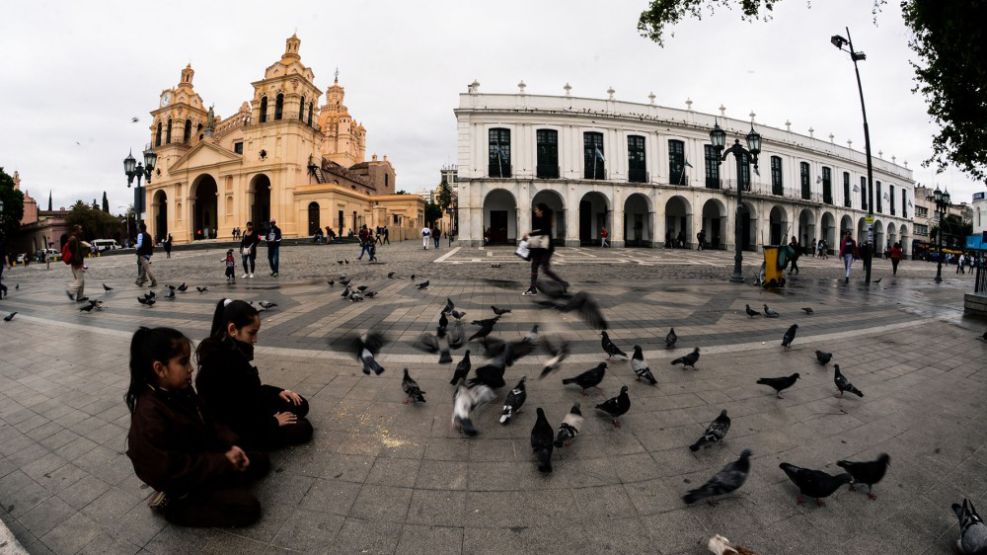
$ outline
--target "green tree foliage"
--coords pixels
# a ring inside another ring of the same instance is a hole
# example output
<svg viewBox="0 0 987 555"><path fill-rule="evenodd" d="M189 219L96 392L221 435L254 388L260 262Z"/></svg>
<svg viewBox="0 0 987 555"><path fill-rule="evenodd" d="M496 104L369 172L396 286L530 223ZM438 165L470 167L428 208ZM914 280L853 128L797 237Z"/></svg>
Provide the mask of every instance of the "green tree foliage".
<svg viewBox="0 0 987 555"><path fill-rule="evenodd" d="M443 213L441 207L437 204L430 201L425 203L425 220L429 226L434 226L436 221L441 220Z"/></svg>
<svg viewBox="0 0 987 555"><path fill-rule="evenodd" d="M4 206L3 211L0 215L0 236L11 238L15 237L20 227L20 221L23 216L23 208L24 196L22 192L14 189L14 182L12 176L5 173L2 167L0 167L0 201L2 201Z"/></svg>
<svg viewBox="0 0 987 555"><path fill-rule="evenodd" d="M85 240L90 241L94 239L110 238L119 240L125 235L125 224L119 217L106 213L98 207L92 207L79 200L73 207L66 218L66 222L70 226L78 224L82 226Z"/></svg>
<svg viewBox="0 0 987 555"><path fill-rule="evenodd" d="M905 22L913 34L909 44L918 59L911 62L916 74L916 85L912 92L921 92L928 102L928 113L940 128L932 142L933 154L922 164L940 171L953 164L976 180L987 179L987 30L981 22L987 21L987 2L980 0L901 0L900 5ZM712 14L718 9L739 6L744 20L769 19L774 6L780 0L650 0L648 8L641 13L637 26L640 34L662 46L669 27L688 17L701 19L705 12ZM873 0L868 4L875 15L887 0Z"/></svg>
<svg viewBox="0 0 987 555"><path fill-rule="evenodd" d="M105 191L103 192L102 201L102 211L108 214L110 213L109 204L109 202Z"/></svg>

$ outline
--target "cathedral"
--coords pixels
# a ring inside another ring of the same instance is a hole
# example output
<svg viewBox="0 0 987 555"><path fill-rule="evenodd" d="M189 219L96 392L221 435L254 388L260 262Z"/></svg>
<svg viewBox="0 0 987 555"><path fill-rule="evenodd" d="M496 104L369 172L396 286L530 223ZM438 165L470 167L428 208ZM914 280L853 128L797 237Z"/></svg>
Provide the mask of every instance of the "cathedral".
<svg viewBox="0 0 987 555"><path fill-rule="evenodd" d="M418 195L396 194L396 172L386 156L366 158L366 129L349 114L337 73L324 95L315 83L314 71L302 63L299 51L301 40L292 34L280 59L266 68L262 79L253 82L253 98L228 117L221 117L203 102L193 85L194 70L189 65L182 70L179 84L161 92L159 107L152 112L151 144L158 161L146 190L147 222L150 233L159 240L170 234L177 243L208 239L231 239L234 228L244 229L249 220L260 230L274 219L286 237L305 237L327 227L344 236L362 226L387 226L392 238L415 237L424 220L424 204Z"/></svg>

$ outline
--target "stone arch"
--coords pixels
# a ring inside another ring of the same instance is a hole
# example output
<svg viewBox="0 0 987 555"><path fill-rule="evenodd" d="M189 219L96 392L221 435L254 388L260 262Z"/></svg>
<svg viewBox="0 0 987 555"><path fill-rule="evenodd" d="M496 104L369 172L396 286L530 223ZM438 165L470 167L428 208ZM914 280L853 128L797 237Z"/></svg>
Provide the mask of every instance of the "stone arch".
<svg viewBox="0 0 987 555"><path fill-rule="evenodd" d="M799 213L798 224L798 234L797 236L799 243L803 248L810 247L813 239L818 240L816 228L816 223L815 216L812 210L804 207Z"/></svg>
<svg viewBox="0 0 987 555"><path fill-rule="evenodd" d="M254 225L254 229L263 234L267 234L268 224L271 217L271 182L269 177L265 174L257 174L251 180L248 189L248 195L250 220Z"/></svg>
<svg viewBox="0 0 987 555"><path fill-rule="evenodd" d="M788 215L786 210L781 205L774 205L769 214L769 241L771 245L779 245L787 242L787 237L789 228Z"/></svg>
<svg viewBox="0 0 987 555"><path fill-rule="evenodd" d="M848 215L844 215L841 219L838 241L842 241L843 238L848 231L853 233L853 222L852 218ZM834 247L836 244L834 242Z"/></svg>
<svg viewBox="0 0 987 555"><path fill-rule="evenodd" d="M683 197L679 195L674 195L665 203L665 246L674 248L677 247L687 247L691 244L692 216L692 211L691 204Z"/></svg>
<svg viewBox="0 0 987 555"><path fill-rule="evenodd" d="M607 228L612 239L613 234L612 225L610 221L610 201L604 194L597 191L590 191L583 195L579 203L579 239L581 245L601 245L600 233L603 227Z"/></svg>
<svg viewBox="0 0 987 555"><path fill-rule="evenodd" d="M897 240L897 228L893 222L889 222L887 226L886 241L894 244Z"/></svg>
<svg viewBox="0 0 987 555"><path fill-rule="evenodd" d="M701 220L701 230L705 232L705 241L708 246L714 249L724 249L726 242L727 216L725 206L721 200L714 198L710 198L703 205Z"/></svg>
<svg viewBox="0 0 987 555"><path fill-rule="evenodd" d="M190 196L192 203L192 222L191 237L196 240L215 238L218 219L218 208L217 203L218 189L216 180L210 174L203 174L195 178L191 187Z"/></svg>
<svg viewBox="0 0 987 555"><path fill-rule="evenodd" d="M318 202L313 201L308 204L308 235L314 235L321 230L320 207Z"/></svg>
<svg viewBox="0 0 987 555"><path fill-rule="evenodd" d="M828 211L823 213L820 226L820 232L818 238L816 239L825 241L827 251L828 250L832 250L833 246L837 243L838 239L837 235L836 222L834 215Z"/></svg>
<svg viewBox="0 0 987 555"><path fill-rule="evenodd" d="M747 201L743 201L739 206L737 212L737 221L740 225L738 230L741 243L741 249L748 251L755 251L758 243L757 232L757 216L755 206L751 203Z"/></svg>
<svg viewBox="0 0 987 555"><path fill-rule="evenodd" d="M653 240L653 231L651 227L651 210L650 201L647 196L641 193L631 193L624 201L624 245L630 247L650 247Z"/></svg>
<svg viewBox="0 0 987 555"><path fill-rule="evenodd" d="M157 190L153 196L152 207L153 235L157 241L161 241L167 237L168 233L167 195L164 190Z"/></svg>
<svg viewBox="0 0 987 555"><path fill-rule="evenodd" d="M500 188L496 188L487 193L483 201L483 223L484 235L486 244L514 244L518 237L517 204L515 197L510 191Z"/></svg>
<svg viewBox="0 0 987 555"><path fill-rule="evenodd" d="M867 236L867 225L864 217L860 217L858 221L857 230L854 238L858 244L862 244L866 242Z"/></svg>
<svg viewBox="0 0 987 555"><path fill-rule="evenodd" d="M531 204L532 208L532 219L534 216L533 211L535 206L540 203L544 203L548 208L548 214L552 223L551 235L553 244L559 245L563 245L565 239L566 221L565 204L563 196L557 191L553 189L544 189L536 192L532 198Z"/></svg>
<svg viewBox="0 0 987 555"><path fill-rule="evenodd" d="M885 235L885 229L883 224L880 220L876 220L873 225L874 241L874 248L872 252L876 256L883 252L885 245L886 236Z"/></svg>

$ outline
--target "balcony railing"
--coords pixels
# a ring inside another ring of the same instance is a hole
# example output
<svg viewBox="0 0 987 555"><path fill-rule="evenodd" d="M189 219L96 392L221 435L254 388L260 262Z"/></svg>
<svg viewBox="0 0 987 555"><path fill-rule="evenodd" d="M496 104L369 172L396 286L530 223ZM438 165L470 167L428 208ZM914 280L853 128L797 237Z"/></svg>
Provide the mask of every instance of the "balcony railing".
<svg viewBox="0 0 987 555"><path fill-rule="evenodd" d="M648 173L645 169L637 168L630 168L628 172L628 181L638 183L646 183L650 181Z"/></svg>
<svg viewBox="0 0 987 555"><path fill-rule="evenodd" d="M495 178L511 178L511 163L490 163L489 166L488 176Z"/></svg>
<svg viewBox="0 0 987 555"><path fill-rule="evenodd" d="M705 182L705 187L709 189L721 189L721 180L718 178L706 177Z"/></svg>
<svg viewBox="0 0 987 555"><path fill-rule="evenodd" d="M782 185L778 184L776 185L772 185L772 193L773 195L782 196L784 195L784 189Z"/></svg>
<svg viewBox="0 0 987 555"><path fill-rule="evenodd" d="M584 179L593 180L606 180L606 169L603 163L598 163L595 165L586 165L584 168Z"/></svg>

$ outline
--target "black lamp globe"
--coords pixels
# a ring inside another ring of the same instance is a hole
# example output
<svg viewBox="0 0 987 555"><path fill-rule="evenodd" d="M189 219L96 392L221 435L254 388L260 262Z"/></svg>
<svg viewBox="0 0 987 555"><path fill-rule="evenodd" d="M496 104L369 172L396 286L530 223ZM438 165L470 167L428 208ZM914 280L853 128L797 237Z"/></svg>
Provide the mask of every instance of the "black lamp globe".
<svg viewBox="0 0 987 555"><path fill-rule="evenodd" d="M749 151L756 157L760 153L761 149L761 135L754 130L752 125L750 132L746 136L747 143Z"/></svg>
<svg viewBox="0 0 987 555"><path fill-rule="evenodd" d="M149 172L155 168L157 155L151 148L149 148L143 152L144 160L144 165Z"/></svg>
<svg viewBox="0 0 987 555"><path fill-rule="evenodd" d="M136 165L136 159L132 155L132 150L124 160L124 164L125 172L128 176L132 176L134 173Z"/></svg>
<svg viewBox="0 0 987 555"><path fill-rule="evenodd" d="M950 194L947 188L947 190L943 192L942 196L943 204L948 207L950 205L951 199Z"/></svg>
<svg viewBox="0 0 987 555"><path fill-rule="evenodd" d="M713 146L717 149L722 149L725 147L726 135L725 131L718 125L718 122L714 122L714 128L710 132L710 139Z"/></svg>
<svg viewBox="0 0 987 555"><path fill-rule="evenodd" d="M933 193L935 203L937 204L941 204L942 203L943 195L939 188L937 187Z"/></svg>

